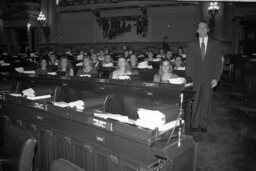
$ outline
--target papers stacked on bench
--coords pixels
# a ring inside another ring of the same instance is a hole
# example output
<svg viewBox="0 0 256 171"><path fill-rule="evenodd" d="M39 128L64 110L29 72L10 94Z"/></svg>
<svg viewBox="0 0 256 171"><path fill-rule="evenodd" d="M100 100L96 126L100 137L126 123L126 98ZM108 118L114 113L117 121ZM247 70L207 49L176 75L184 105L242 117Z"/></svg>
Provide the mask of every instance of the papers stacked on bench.
<svg viewBox="0 0 256 171"><path fill-rule="evenodd" d="M16 71L20 73L29 74L35 74L35 70L25 71L23 67L19 67L15 68L15 72Z"/></svg>
<svg viewBox="0 0 256 171"><path fill-rule="evenodd" d="M125 80L130 79L130 76L118 76L118 79L121 80Z"/></svg>
<svg viewBox="0 0 256 171"><path fill-rule="evenodd" d="M75 107L79 110L83 110L85 105L83 101L81 100L76 100L78 101L71 102L69 103L61 101L62 102L53 102L54 105L60 107L64 107L62 108L67 107L71 107L71 108Z"/></svg>
<svg viewBox="0 0 256 171"><path fill-rule="evenodd" d="M144 62L140 62L138 65L138 68L143 69L147 68L148 69L153 69L152 65L148 65L148 61L142 61Z"/></svg>
<svg viewBox="0 0 256 171"><path fill-rule="evenodd" d="M91 75L89 74L83 74L78 76L83 77L89 77L90 79Z"/></svg>
<svg viewBox="0 0 256 171"><path fill-rule="evenodd" d="M177 67L176 70L181 70L185 71L185 67Z"/></svg>
<svg viewBox="0 0 256 171"><path fill-rule="evenodd" d="M172 84L185 84L186 83L186 79L182 77L177 77L179 78L173 78L169 79L169 82Z"/></svg>
<svg viewBox="0 0 256 171"><path fill-rule="evenodd" d="M177 126L176 120L166 123L166 119L165 115L161 112L157 110L152 110L140 108L137 112L139 116L139 119L137 119L135 125L137 125L137 126L153 130L157 128L160 130L158 131L165 131L175 127L176 126Z"/></svg>
<svg viewBox="0 0 256 171"><path fill-rule="evenodd" d="M36 96L36 95L35 91L31 88L30 88L23 90L22 93L24 96L27 96L27 99L32 100L37 100L42 99L51 98L51 95L49 94Z"/></svg>
<svg viewBox="0 0 256 171"><path fill-rule="evenodd" d="M105 119L112 119L117 120L121 122L125 122L125 123L129 121L129 120L128 116L125 116L117 114L103 113L94 113L94 116L99 117Z"/></svg>

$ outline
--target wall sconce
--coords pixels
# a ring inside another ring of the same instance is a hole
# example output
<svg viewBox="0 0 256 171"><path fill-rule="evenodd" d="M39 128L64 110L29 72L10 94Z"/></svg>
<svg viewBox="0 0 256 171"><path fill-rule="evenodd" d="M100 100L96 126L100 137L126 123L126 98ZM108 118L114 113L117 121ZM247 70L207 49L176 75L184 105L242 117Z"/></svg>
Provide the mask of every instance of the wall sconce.
<svg viewBox="0 0 256 171"><path fill-rule="evenodd" d="M218 13L219 11L219 7L218 2L210 2L208 9L208 13L211 17L210 18L209 25L211 34L212 33L213 35L215 23L215 17Z"/></svg>
<svg viewBox="0 0 256 171"><path fill-rule="evenodd" d="M47 42L49 41L50 33L50 29L46 21L46 18L42 11L40 11L39 16L38 14L37 20L40 24L42 29Z"/></svg>

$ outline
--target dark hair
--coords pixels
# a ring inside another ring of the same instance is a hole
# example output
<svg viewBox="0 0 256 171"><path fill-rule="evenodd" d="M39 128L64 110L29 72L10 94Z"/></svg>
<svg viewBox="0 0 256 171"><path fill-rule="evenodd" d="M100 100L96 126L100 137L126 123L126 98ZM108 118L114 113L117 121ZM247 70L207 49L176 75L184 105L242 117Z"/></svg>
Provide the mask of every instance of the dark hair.
<svg viewBox="0 0 256 171"><path fill-rule="evenodd" d="M197 26L201 23L205 23L209 28L209 24L206 20L202 19L198 21Z"/></svg>
<svg viewBox="0 0 256 171"><path fill-rule="evenodd" d="M39 61L38 66L37 64L37 69L41 69L41 63L44 59L46 62L46 69L48 69L48 62L47 58L43 57L45 58L41 58Z"/></svg>
<svg viewBox="0 0 256 171"><path fill-rule="evenodd" d="M70 61L66 55L61 57L59 62L58 71L61 71L61 60L67 60L67 71L68 71L73 68L70 62Z"/></svg>

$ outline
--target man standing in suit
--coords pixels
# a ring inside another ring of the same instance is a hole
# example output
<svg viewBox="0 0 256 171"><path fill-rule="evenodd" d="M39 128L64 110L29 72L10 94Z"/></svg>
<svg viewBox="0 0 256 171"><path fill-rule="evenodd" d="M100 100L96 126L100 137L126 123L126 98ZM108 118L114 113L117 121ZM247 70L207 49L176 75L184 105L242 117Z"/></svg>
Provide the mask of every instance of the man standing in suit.
<svg viewBox="0 0 256 171"><path fill-rule="evenodd" d="M221 76L221 70L222 66L221 57L221 49L220 45L217 41L210 38L208 36L209 29L207 21L200 21L198 24L197 32L200 37L193 41L188 44L187 60L186 69L186 75L192 79L195 94L192 113L192 125L193 131L197 131L199 128L203 133L207 133L207 127L211 113L212 99L213 92L213 88L217 86Z"/></svg>

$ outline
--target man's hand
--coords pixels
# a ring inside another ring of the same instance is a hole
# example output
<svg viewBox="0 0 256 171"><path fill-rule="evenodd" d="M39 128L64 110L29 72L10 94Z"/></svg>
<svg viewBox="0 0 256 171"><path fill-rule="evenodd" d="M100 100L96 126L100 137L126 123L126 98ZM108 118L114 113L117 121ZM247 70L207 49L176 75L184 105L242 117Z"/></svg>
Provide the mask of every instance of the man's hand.
<svg viewBox="0 0 256 171"><path fill-rule="evenodd" d="M218 85L218 81L215 79L213 79L211 83L211 88L213 88L217 86Z"/></svg>

